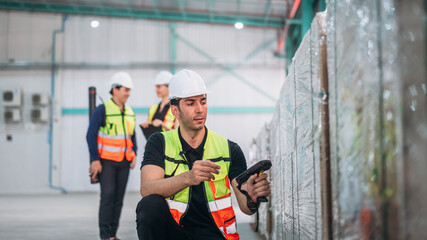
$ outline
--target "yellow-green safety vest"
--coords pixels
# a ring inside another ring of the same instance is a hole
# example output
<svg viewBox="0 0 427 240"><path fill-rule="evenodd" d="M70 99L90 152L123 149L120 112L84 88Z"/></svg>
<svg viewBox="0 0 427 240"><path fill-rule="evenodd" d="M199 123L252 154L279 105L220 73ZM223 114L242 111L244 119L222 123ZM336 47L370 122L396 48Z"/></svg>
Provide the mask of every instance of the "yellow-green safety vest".
<svg viewBox="0 0 427 240"><path fill-rule="evenodd" d="M163 122L168 128L173 129L175 122L175 117L172 113L171 111L171 107L170 106L163 120ZM152 123L153 118L156 111L159 106L160 105L154 105L149 108L148 122L151 123ZM162 126L162 130L165 131L165 130Z"/></svg>
<svg viewBox="0 0 427 240"><path fill-rule="evenodd" d="M212 131L206 129L207 138L204 147L203 156L203 160L209 160L215 163L221 167L219 174L214 174L216 180L210 181L205 181L203 187L205 194L206 203L212 219L220 231L226 239L233 240L239 239L239 235L236 231L236 221L234 211L232 207L231 196L231 189L228 175L230 164L230 153L227 139ZM162 133L165 139L165 178L175 176L190 170L182 150L182 146L178 133L179 129ZM166 198L171 214L179 225L183 217L188 210L188 206L190 193L190 187L187 187L170 198Z"/></svg>
<svg viewBox="0 0 427 240"><path fill-rule="evenodd" d="M105 125L99 128L97 140L98 146L98 151L100 158L121 162L125 157L130 162L136 155L133 149L132 137L135 129L135 116L133 110L128 106L124 106L124 115L115 102L111 99L104 103L105 109Z"/></svg>

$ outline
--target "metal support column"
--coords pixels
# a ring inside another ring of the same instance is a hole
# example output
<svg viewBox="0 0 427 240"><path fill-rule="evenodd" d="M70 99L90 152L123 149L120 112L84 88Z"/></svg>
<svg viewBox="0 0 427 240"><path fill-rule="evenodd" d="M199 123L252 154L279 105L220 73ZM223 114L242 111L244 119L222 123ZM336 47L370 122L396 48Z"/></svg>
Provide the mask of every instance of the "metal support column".
<svg viewBox="0 0 427 240"><path fill-rule="evenodd" d="M321 12L321 11L325 11L326 9L326 1L324 0L320 0L319 3L318 11Z"/></svg>
<svg viewBox="0 0 427 240"><path fill-rule="evenodd" d="M49 152L49 187L53 189L61 190L63 193L67 193L66 189L62 187L53 185L53 181L53 172L52 174L53 168L53 128L54 116L55 104L54 106L55 100L55 76L57 69L55 64L56 62L56 35L59 33L63 33L65 29L65 23L68 17L66 14L62 19L61 29L54 30L52 36L51 59L51 83L50 98L52 102L51 107L50 113L49 130L48 134Z"/></svg>
<svg viewBox="0 0 427 240"><path fill-rule="evenodd" d="M304 36L311 27L311 23L314 15L313 10L313 1L311 0L303 0L301 3L301 21L302 19L301 31L299 39L299 43L301 42Z"/></svg>

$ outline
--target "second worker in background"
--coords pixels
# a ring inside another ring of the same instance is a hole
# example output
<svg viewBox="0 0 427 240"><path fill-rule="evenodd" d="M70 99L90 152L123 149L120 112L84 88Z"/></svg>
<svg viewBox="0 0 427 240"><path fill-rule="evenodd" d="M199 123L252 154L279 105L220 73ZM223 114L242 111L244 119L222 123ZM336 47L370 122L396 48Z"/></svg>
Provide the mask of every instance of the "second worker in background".
<svg viewBox="0 0 427 240"><path fill-rule="evenodd" d="M162 99L160 103L149 108L148 120L145 122L140 124L143 133L147 140L153 133L157 132L168 131L177 128L178 124L174 116L171 111L169 98L169 89L168 85L173 75L167 71L160 71L156 76L154 82L156 90L157 97Z"/></svg>
<svg viewBox="0 0 427 240"><path fill-rule="evenodd" d="M134 168L136 161L136 157L137 145L135 135L135 116L133 110L125 104L130 95L130 92L133 87L132 79L127 72L118 72L113 75L111 79L111 88L110 93L112 97L109 101L105 102L97 107L94 111L91 117L88 131L86 136L91 158L91 163L89 171L92 178L99 177L100 186L101 190L99 212L99 226L101 239L117 240L116 235L119 223L123 201L129 174L129 170Z"/></svg>

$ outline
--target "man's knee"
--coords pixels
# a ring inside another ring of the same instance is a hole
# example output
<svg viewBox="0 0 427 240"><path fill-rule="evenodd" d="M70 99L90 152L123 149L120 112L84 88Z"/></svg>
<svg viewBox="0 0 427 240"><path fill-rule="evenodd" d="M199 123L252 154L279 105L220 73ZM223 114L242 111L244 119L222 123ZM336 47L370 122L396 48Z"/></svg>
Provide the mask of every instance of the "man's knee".
<svg viewBox="0 0 427 240"><path fill-rule="evenodd" d="M161 196L156 194L152 194L141 199L137 206L136 212L137 218L137 222L151 223L163 215L162 212L168 212L169 210L166 200Z"/></svg>

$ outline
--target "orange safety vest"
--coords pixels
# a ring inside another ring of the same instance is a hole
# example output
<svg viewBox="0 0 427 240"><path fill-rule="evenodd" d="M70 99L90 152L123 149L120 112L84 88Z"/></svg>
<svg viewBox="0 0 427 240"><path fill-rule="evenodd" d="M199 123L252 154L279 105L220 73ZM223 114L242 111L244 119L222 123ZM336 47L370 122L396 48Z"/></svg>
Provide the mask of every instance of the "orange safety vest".
<svg viewBox="0 0 427 240"><path fill-rule="evenodd" d="M207 138L204 146L203 159L208 159L221 166L221 173L214 175L216 180L210 181L204 181L203 187L205 194L205 198L211 218L225 238L229 240L239 240L239 235L236 229L236 220L234 211L232 207L231 196L231 189L228 174L230 163L230 156L228 143L227 139L211 131L207 130ZM178 129L166 132L162 132L165 138L165 177L175 176L190 170L185 158L182 152L182 147L178 133ZM166 198L173 218L179 225L188 210L188 206L190 191L190 187L187 187L170 198Z"/></svg>
<svg viewBox="0 0 427 240"><path fill-rule="evenodd" d="M105 107L105 125L99 128L97 140L98 146L98 151L100 158L121 162L125 158L130 162L136 155L133 149L132 137L134 133L135 125L135 116L133 110L128 106L124 106L124 114L120 109L111 98L110 100L104 103Z"/></svg>

